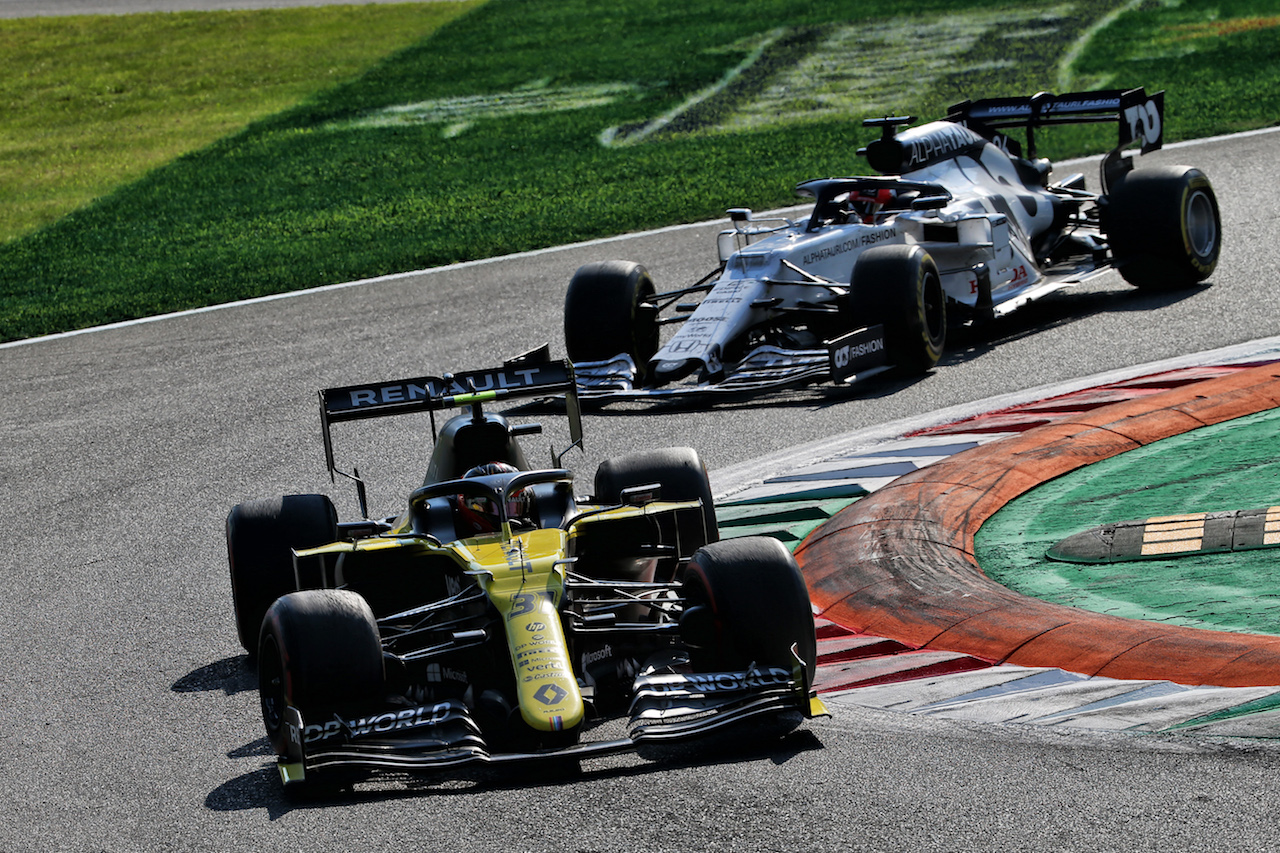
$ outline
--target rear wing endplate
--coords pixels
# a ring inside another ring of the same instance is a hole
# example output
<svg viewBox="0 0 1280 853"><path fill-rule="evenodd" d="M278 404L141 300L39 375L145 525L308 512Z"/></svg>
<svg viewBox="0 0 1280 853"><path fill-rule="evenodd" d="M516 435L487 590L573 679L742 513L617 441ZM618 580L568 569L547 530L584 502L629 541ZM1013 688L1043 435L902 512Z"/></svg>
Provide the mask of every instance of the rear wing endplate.
<svg viewBox="0 0 1280 853"><path fill-rule="evenodd" d="M583 435L576 381L571 363L566 360L542 360L543 349L512 359L499 368L331 388L319 392L322 429L327 466L332 478L336 472L330 426L340 422L422 412L432 413L433 437L435 433L434 412L511 398L544 397L564 394L572 444L557 456L562 457L575 447L581 448Z"/></svg>
<svg viewBox="0 0 1280 853"><path fill-rule="evenodd" d="M1117 151L1140 141L1143 154L1159 149L1163 145L1164 90L1148 95L1143 88L1126 90L1101 90L1057 95L1042 93L1028 97L996 98L962 102L949 108L946 120L963 125L1004 147L1008 152L1019 156L1021 151L1009 150L1008 143L1016 143L1000 132L1012 128L1025 128L1027 137L1027 158L1035 159L1035 128L1056 125L1113 122L1118 124Z"/></svg>

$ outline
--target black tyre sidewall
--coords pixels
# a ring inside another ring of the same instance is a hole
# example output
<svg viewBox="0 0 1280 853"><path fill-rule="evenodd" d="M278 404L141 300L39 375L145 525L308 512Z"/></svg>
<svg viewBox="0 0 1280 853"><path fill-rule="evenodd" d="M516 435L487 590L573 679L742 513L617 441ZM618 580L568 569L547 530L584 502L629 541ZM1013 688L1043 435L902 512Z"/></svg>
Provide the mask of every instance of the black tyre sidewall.
<svg viewBox="0 0 1280 853"><path fill-rule="evenodd" d="M250 656L257 654L259 634L264 614L276 598L298 587L294 569L293 550L321 545L337 539L337 516L331 500L326 495L288 495L287 496L243 503L233 507L226 520L226 538L237 633L243 647Z"/></svg>
<svg viewBox="0 0 1280 853"><path fill-rule="evenodd" d="M851 278L851 309L864 325L883 324L891 362L906 374L915 375L926 373L936 365L944 350L947 329L946 300L936 263L924 249L918 246L890 245L867 249L857 258Z"/></svg>
<svg viewBox="0 0 1280 853"><path fill-rule="evenodd" d="M285 754L288 734L280 722L285 705L297 707L306 723L323 725L337 714L375 711L385 692L385 673L380 639L374 615L362 596L350 591L325 589L293 592L278 598L268 610L263 621L259 643L259 688L264 724L276 754Z"/></svg>
<svg viewBox="0 0 1280 853"><path fill-rule="evenodd" d="M1128 173L1106 198L1102 211L1102 222L1118 269L1126 281L1140 288L1167 289L1191 286L1208 278L1216 268L1221 248L1221 219L1216 197L1207 176L1193 167L1172 165L1141 169ZM1212 233L1211 245L1206 249L1196 248L1189 232L1189 221L1193 210L1209 214Z"/></svg>
<svg viewBox="0 0 1280 853"><path fill-rule="evenodd" d="M690 562L684 576L684 596L691 606L709 606L714 624L714 641L710 648L695 650L695 667L709 671L739 670L751 664L791 668L793 661L791 650L793 643L806 666L807 689L811 688L816 662L816 638L810 598L802 575L791 553L779 541L766 537L747 537L712 543L699 550Z"/></svg>
<svg viewBox="0 0 1280 853"><path fill-rule="evenodd" d="M633 262L615 260L591 263L580 267L571 279L565 300L564 329L567 356L574 362L604 361L623 353L630 356L642 376L659 345L659 330L656 313L640 308L656 294L652 279L645 267Z"/></svg>
<svg viewBox="0 0 1280 853"><path fill-rule="evenodd" d="M701 500L705 531L692 529L692 525L681 525L679 532L681 543L687 547L687 553L719 539L718 527L712 492L706 469L696 451L685 446L636 452L606 460L598 467L594 481L595 498L601 503L617 503L624 489L654 483L661 484L660 499L668 501Z"/></svg>

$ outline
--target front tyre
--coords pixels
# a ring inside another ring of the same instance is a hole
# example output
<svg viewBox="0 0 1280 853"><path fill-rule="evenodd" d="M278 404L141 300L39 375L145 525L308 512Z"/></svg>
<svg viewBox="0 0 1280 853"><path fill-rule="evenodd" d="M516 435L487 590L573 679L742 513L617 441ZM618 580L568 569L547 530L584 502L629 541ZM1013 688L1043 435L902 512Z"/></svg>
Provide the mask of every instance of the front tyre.
<svg viewBox="0 0 1280 853"><path fill-rule="evenodd" d="M298 588L299 580L295 575L293 550L326 544L337 540L337 515L331 500L324 494L286 496L237 504L229 513L225 527L235 619L239 641L250 657L257 653L260 628L266 611L278 597ZM303 578L303 585L318 585L318 577Z"/></svg>
<svg viewBox="0 0 1280 853"><path fill-rule="evenodd" d="M385 693L385 675L381 644L376 622L368 603L352 591L327 589L292 592L277 599L270 607L263 622L258 649L260 703L267 735L278 756L287 754L288 731L284 721L284 708L292 706L302 713L303 720L324 725L336 714L357 713L377 708Z"/></svg>
<svg viewBox="0 0 1280 853"><path fill-rule="evenodd" d="M811 690L817 658L815 628L809 595L801 573L791 553L778 541L768 537L744 537L711 544L697 551L684 571L683 587L686 609L680 623L687 642L692 646L694 667L704 671L740 671L751 665L793 668L793 645L805 668L805 692Z"/></svg>
<svg viewBox="0 0 1280 853"><path fill-rule="evenodd" d="M883 324L890 362L909 375L921 375L933 368L941 357L945 344L947 323L946 300L937 266L931 256L920 246L890 245L867 249L856 260L851 279L851 307L868 323Z"/></svg>
<svg viewBox="0 0 1280 853"><path fill-rule="evenodd" d="M1126 280L1137 287L1156 290L1186 287L1208 279L1216 267L1221 249L1221 220L1216 197L1208 178L1196 168L1173 165L1141 169L1127 173L1100 206L1103 229L1109 241L1117 269Z"/></svg>
<svg viewBox="0 0 1280 853"><path fill-rule="evenodd" d="M580 267L571 279L565 299L564 330L568 357L573 363L603 361L625 354L632 358L640 375L644 374L649 361L659 348L658 311L653 301L656 291L651 277L644 267L633 262L615 260L590 263Z"/></svg>

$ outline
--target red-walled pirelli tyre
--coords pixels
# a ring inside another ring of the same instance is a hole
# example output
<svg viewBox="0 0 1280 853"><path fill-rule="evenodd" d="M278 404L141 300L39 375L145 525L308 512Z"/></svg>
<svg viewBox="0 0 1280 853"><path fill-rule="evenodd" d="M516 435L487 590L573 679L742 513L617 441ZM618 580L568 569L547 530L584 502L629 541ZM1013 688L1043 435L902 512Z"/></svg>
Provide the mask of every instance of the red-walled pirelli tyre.
<svg viewBox="0 0 1280 853"><path fill-rule="evenodd" d="M936 263L923 248L913 245L887 245L864 250L855 261L851 279L851 308L862 324L883 324L890 362L909 375L924 374L935 366L944 351L947 327L946 300Z"/></svg>
<svg viewBox="0 0 1280 853"><path fill-rule="evenodd" d="M236 505L228 515L225 527L237 633L242 645L250 656L256 655L263 616L276 598L298 588L292 550L330 543L337 539L337 514L328 496L311 494L252 501Z"/></svg>
<svg viewBox="0 0 1280 853"><path fill-rule="evenodd" d="M747 537L712 543L697 551L686 568L683 580L683 593L687 603L681 630L688 626L701 635L693 639L695 668L706 671L739 671L752 664L790 668L794 660L791 651L793 644L806 667L806 690L811 689L816 662L816 636L811 604L802 574L790 552L778 540L767 537ZM694 608L704 608L700 613L690 614ZM698 623L695 628L685 621Z"/></svg>
<svg viewBox="0 0 1280 853"><path fill-rule="evenodd" d="M284 709L290 705L301 712L304 723L321 725L333 719L333 714L348 715L374 710L385 697L385 677L381 643L375 619L365 599L350 590L303 590L282 596L271 605L263 621L258 652L259 691L264 724L269 739L277 754L286 754L288 732L283 722Z"/></svg>
<svg viewBox="0 0 1280 853"><path fill-rule="evenodd" d="M632 358L640 375L644 374L650 359L659 348L658 312L652 301L656 290L647 270L639 264L627 261L614 260L589 263L579 268L571 279L565 298L564 329L567 355L572 362L603 361L624 353Z"/></svg>
<svg viewBox="0 0 1280 853"><path fill-rule="evenodd" d="M1173 165L1134 170L1125 175L1100 204L1102 226L1111 247L1117 269L1128 282L1140 288L1167 289L1186 287L1207 279L1216 268L1221 248L1221 221L1216 197L1208 178L1196 168Z"/></svg>

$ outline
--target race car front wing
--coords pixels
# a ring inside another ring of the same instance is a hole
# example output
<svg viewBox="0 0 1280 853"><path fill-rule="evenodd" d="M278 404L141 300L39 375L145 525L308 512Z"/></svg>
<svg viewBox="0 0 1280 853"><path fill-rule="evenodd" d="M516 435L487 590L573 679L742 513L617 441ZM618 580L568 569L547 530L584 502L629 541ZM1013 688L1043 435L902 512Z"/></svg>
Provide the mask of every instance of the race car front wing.
<svg viewBox="0 0 1280 853"><path fill-rule="evenodd" d="M692 384L674 384L666 386L645 386L638 378L639 372L633 360L624 353L606 361L574 363L574 370L581 399L612 400L672 398L694 395L730 395L788 388L826 379L839 384L853 384L889 370L882 326L877 325L857 330L827 343L823 349L789 349L764 344L753 349L718 381L702 381Z"/></svg>
<svg viewBox="0 0 1280 853"><path fill-rule="evenodd" d="M286 708L284 720L288 732L287 753L278 758L277 767L286 788L303 784L311 773L336 768L352 768L409 771L441 771L473 764L493 765L559 758L585 758L630 751L646 743L697 739L747 720L791 712L807 718L830 715L821 701L804 690L803 668L751 667L747 671L685 674L666 672L637 676L635 683L627 737L526 752L492 752L466 706L457 700L387 711L348 720L337 715L322 723L307 723L295 707Z"/></svg>

